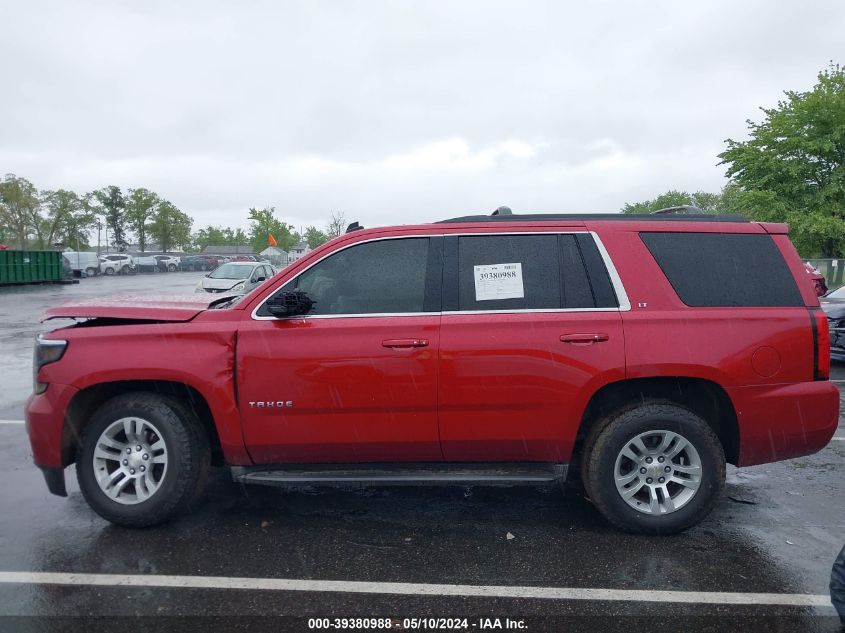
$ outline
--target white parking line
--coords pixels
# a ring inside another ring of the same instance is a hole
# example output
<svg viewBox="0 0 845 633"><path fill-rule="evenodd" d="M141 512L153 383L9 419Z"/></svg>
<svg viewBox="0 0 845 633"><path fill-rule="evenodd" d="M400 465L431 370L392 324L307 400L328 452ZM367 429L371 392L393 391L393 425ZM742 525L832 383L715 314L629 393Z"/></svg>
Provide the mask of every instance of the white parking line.
<svg viewBox="0 0 845 633"><path fill-rule="evenodd" d="M25 420L0 420L0 424L7 425L21 425L25 424Z"/></svg>
<svg viewBox="0 0 845 633"><path fill-rule="evenodd" d="M348 581L230 577L104 574L0 571L0 583L122 587L156 587L202 589L229 589L273 591L320 592L498 598L525 598L559 600L630 602L652 602L731 605L766 605L808 607L832 607L829 596L821 594L800 594L630 590L589 588L569 588L526 586L492 586Z"/></svg>

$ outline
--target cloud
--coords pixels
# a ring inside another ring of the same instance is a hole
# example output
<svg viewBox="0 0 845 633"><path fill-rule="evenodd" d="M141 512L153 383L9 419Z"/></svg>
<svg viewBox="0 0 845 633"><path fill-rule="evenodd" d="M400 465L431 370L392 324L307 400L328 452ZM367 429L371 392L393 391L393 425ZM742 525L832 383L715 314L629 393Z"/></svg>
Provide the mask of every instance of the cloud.
<svg viewBox="0 0 845 633"><path fill-rule="evenodd" d="M817 72L840 51L845 5L837 0L821 0L811 12L799 4L772 7L762 0L741 3L597 2L578 5L543 1L271 2L122 3L85 0L71 4L33 1L0 8L0 58L5 59L0 107L0 170L29 178L40 188L94 189L110 184L153 188L193 216L197 226L220 223L244 226L249 206L273 205L294 225L324 224L335 209L368 225L428 221L451 215L489 211L503 203L523 211L616 211L626 202L650 198L670 188L718 190L724 182L724 168L717 165L724 138L745 136L745 119L759 117L758 106L775 104L784 89L809 89Z"/></svg>

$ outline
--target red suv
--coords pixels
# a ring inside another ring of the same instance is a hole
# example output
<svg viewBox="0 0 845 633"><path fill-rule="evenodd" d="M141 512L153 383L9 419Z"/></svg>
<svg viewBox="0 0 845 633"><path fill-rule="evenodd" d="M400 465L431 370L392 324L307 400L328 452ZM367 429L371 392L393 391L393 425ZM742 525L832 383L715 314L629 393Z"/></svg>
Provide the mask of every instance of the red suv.
<svg viewBox="0 0 845 633"><path fill-rule="evenodd" d="M244 297L141 298L136 302L98 301L50 309L46 317L72 317L79 322L39 338L35 352L35 391L27 405L27 423L35 460L53 493L65 495L64 468L74 462L81 491L93 509L108 520L128 527L162 522L199 496L209 465L227 465L239 482L514 483L559 481L576 472L594 505L612 524L633 532L666 533L687 529L707 515L723 490L726 462L744 466L810 454L827 445L838 423L839 392L829 381L828 326L810 280L782 224L764 224L723 216L496 215L463 217L435 224L354 230L313 251Z"/></svg>

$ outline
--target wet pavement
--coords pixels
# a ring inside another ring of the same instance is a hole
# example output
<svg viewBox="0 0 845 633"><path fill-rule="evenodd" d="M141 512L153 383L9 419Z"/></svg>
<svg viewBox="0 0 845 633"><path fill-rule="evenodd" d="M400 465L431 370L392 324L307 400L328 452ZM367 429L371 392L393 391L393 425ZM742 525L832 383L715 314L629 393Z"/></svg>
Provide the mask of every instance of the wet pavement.
<svg viewBox="0 0 845 633"><path fill-rule="evenodd" d="M831 563L845 540L845 441L835 441L815 456L744 469L729 468L726 494L707 521L680 536L664 537L625 535L608 526L577 490L537 487L493 488L469 487L248 489L232 482L225 470L215 470L199 507L164 526L135 531L111 526L89 510L79 493L72 467L68 469L69 498L51 497L32 461L23 425L0 424L0 579L4 572L48 572L242 578L265 578L627 590L796 594L827 594ZM90 585L83 581L70 585L0 582L0 630L109 630L131 628L183 630L308 630L308 617L467 617L470 630L483 630L481 617L524 619L529 630L680 630L841 631L831 608L605 600L549 599L310 591ZM0 289L0 353L6 369L0 400L0 420L20 420L31 385L31 340L36 332L53 327L36 323L41 310L63 300L132 292L192 292L202 273L175 273L145 276L85 279L77 285ZM833 379L845 388L845 367L834 365ZM845 438L842 421L836 437ZM82 629L78 616L89 618Z"/></svg>

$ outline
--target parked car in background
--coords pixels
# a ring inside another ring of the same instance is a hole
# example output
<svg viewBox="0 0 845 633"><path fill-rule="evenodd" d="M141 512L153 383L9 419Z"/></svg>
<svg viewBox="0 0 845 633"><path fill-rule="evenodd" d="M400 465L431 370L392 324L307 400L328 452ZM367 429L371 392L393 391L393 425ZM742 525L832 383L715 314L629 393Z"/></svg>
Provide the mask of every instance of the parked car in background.
<svg viewBox="0 0 845 633"><path fill-rule="evenodd" d="M124 274L128 274L134 271L135 263L131 256L122 254L108 254L99 257L100 265L100 272L105 275Z"/></svg>
<svg viewBox="0 0 845 633"><path fill-rule="evenodd" d="M222 265L210 273L199 282L196 288L196 292L220 293L225 292L232 294L246 294L273 275L272 269L265 265L252 262L231 262Z"/></svg>
<svg viewBox="0 0 845 633"><path fill-rule="evenodd" d="M817 268L815 268L810 262L805 262L804 265L807 272L814 284L814 286L817 296L823 296L829 291L824 277Z"/></svg>
<svg viewBox="0 0 845 633"><path fill-rule="evenodd" d="M75 276L80 276L84 275L90 277L100 274L100 261L96 253L90 252L81 252L67 251L62 254L70 263L72 269Z"/></svg>
<svg viewBox="0 0 845 633"><path fill-rule="evenodd" d="M150 256L137 257L135 260L136 265L140 271L149 271L174 272L179 269L181 262L179 257L167 255L154 255Z"/></svg>
<svg viewBox="0 0 845 633"><path fill-rule="evenodd" d="M231 261L254 262L258 261L256 257L251 255L235 255L231 257Z"/></svg>
<svg viewBox="0 0 845 633"><path fill-rule="evenodd" d="M218 267L218 257L211 255L190 255L181 257L181 270L188 271L211 271Z"/></svg>
<svg viewBox="0 0 845 633"><path fill-rule="evenodd" d="M845 362L845 285L827 294L820 299L821 306L824 311L828 321L828 326L830 334L830 358L837 361Z"/></svg>

